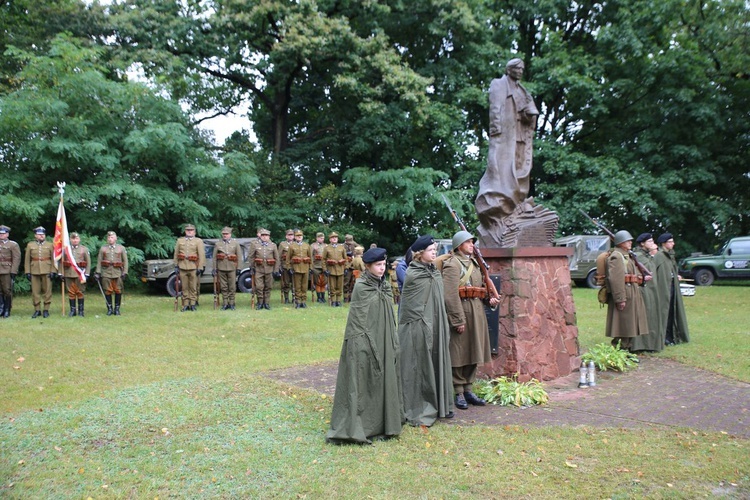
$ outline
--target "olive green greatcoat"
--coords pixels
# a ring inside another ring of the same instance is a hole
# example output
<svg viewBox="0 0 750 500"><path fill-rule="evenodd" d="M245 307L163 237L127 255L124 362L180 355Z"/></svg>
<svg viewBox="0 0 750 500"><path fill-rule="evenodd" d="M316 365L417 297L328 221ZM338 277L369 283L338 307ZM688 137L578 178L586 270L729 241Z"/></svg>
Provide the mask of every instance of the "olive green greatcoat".
<svg viewBox="0 0 750 500"><path fill-rule="evenodd" d="M662 312L661 297L658 291L657 264L655 255L651 255L646 251L641 248L634 250L638 259L652 275L652 279L644 283L641 288L641 292L646 312L648 327L648 334L635 337L632 341L630 349L632 352L643 351L650 351L659 352L663 350L664 346L664 324L665 318Z"/></svg>
<svg viewBox="0 0 750 500"><path fill-rule="evenodd" d="M673 251L668 252L661 249L656 255L659 292L662 302L662 313L664 317L664 325L662 331L662 335L666 337L666 333L670 319L670 312L672 316L673 340L676 343L685 343L689 342L689 331L683 299L680 290L678 267Z"/></svg>
<svg viewBox="0 0 750 500"><path fill-rule="evenodd" d="M477 298L463 300L459 297L458 286L468 286L479 287L483 286L482 274L478 263L473 259L456 252L443 262L442 273L444 285L446 310L451 328L450 333L450 359L453 367L460 367L470 365L482 365L491 361L491 354L487 321L483 301ZM465 324L465 330L463 334L458 334L455 328ZM471 266L472 270L470 277L465 275Z"/></svg>
<svg viewBox="0 0 750 500"><path fill-rule="evenodd" d="M453 388L449 342L450 328L444 302L443 281L439 271L431 264L425 264L419 261L412 261L407 271L402 290L399 320L399 343L401 347L401 377L403 392L405 419L411 425L432 425L438 417L446 417L453 409Z"/></svg>
<svg viewBox="0 0 750 500"><path fill-rule="evenodd" d="M606 276L609 291L606 330L606 336L616 340L620 340L622 349L629 349L633 337L648 334L648 326L645 307L641 293L640 286L636 283L625 284L625 274L634 275L640 275L633 261L622 248L616 247L607 259ZM616 304L620 302L626 302L625 308L621 311L617 310Z"/></svg>
<svg viewBox="0 0 750 500"><path fill-rule="evenodd" d="M355 283L339 362L331 425L326 437L333 441L349 441L369 444L374 436L395 436L400 434L404 420L400 376L399 345L393 308L391 287L387 279L380 279L366 272Z"/></svg>

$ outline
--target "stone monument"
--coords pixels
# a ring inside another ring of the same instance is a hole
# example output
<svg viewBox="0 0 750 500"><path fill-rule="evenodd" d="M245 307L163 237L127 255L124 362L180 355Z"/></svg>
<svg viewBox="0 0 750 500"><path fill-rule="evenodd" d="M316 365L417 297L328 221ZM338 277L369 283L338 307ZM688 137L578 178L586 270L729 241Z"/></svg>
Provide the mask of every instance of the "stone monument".
<svg viewBox="0 0 750 500"><path fill-rule="evenodd" d="M533 138L539 113L531 95L520 83L525 67L522 59L512 59L507 63L505 76L492 80L489 93L490 111L490 136L487 169L481 180L475 204L480 224L478 231L478 244L493 273L501 275L501 299L498 334L498 352L492 363L483 369L492 376L517 374L522 381L532 379L548 380L569 374L579 363L579 351L575 313L567 258L571 251L567 248L553 248L552 243L559 221L556 213L536 204L528 195L533 149Z"/></svg>

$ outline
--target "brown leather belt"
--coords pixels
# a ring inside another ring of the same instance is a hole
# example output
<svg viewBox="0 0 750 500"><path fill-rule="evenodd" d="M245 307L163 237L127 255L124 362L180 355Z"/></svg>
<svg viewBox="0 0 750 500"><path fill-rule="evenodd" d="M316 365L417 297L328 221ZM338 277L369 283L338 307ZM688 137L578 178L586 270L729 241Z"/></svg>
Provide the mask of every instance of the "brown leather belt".
<svg viewBox="0 0 750 500"><path fill-rule="evenodd" d="M458 289L460 299L485 299L487 296L487 290L483 287L463 286Z"/></svg>
<svg viewBox="0 0 750 500"><path fill-rule="evenodd" d="M633 283L639 284L639 285L643 283L643 279L641 276L635 275L627 274L625 275L624 276L624 280L626 284Z"/></svg>
<svg viewBox="0 0 750 500"><path fill-rule="evenodd" d="M236 262L238 259L236 255L229 255L221 253L216 255L218 261L219 260L228 260L232 262Z"/></svg>
<svg viewBox="0 0 750 500"><path fill-rule="evenodd" d="M84 269L87 267L87 266L86 262L78 262L77 265L79 268ZM72 264L68 262L64 262L63 265L67 268L73 267L73 265Z"/></svg>
<svg viewBox="0 0 750 500"><path fill-rule="evenodd" d="M43 258L31 257L31 260L34 261L47 261L51 259L49 258Z"/></svg>

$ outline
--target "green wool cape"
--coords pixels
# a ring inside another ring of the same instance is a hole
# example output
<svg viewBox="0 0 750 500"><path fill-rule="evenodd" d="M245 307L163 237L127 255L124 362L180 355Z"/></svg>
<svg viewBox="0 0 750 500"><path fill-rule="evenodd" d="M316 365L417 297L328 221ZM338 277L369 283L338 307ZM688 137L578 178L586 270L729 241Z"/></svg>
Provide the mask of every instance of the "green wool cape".
<svg viewBox="0 0 750 500"><path fill-rule="evenodd" d="M644 250L640 248L634 251L640 261L652 275L652 280L643 283L645 284L641 287L641 292L646 310L646 314L648 323L648 334L633 338L630 348L630 352L647 351L661 352L664 348L665 315L662 312L662 299L658 289L657 264L656 255L650 255Z"/></svg>
<svg viewBox="0 0 750 500"><path fill-rule="evenodd" d="M412 261L407 271L401 295L398 335L401 348L401 378L403 390L404 410L407 423L414 426L432 426L438 417L445 417L453 411L453 387L449 343L450 327L445 309L443 283L441 275L434 265L416 261Z"/></svg>
<svg viewBox="0 0 750 500"><path fill-rule="evenodd" d="M329 442L348 442L371 444L372 437L390 437L399 435L404 421L400 376L399 347L391 287L388 278L380 279L365 271L354 285L339 363L331 425L326 437Z"/></svg>
<svg viewBox="0 0 750 500"><path fill-rule="evenodd" d="M657 276L662 305L662 313L664 317L664 327L661 333L663 337L666 336L668 325L671 316L673 328L673 339L675 343L685 343L689 342L689 332L685 308L680 289L678 270L678 266L673 251L667 252L661 248L655 257L657 264Z"/></svg>

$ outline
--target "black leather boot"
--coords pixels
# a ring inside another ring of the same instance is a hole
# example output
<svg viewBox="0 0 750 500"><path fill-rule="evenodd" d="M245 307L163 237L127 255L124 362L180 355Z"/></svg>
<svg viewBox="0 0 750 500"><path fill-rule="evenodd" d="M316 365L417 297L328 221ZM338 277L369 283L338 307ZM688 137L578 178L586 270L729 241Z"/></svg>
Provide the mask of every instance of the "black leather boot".
<svg viewBox="0 0 750 500"><path fill-rule="evenodd" d="M73 317L77 315L76 308L76 300L74 299L69 299L70 311L68 315L69 317Z"/></svg>
<svg viewBox="0 0 750 500"><path fill-rule="evenodd" d="M79 299L78 300L78 316L83 317L84 317L84 300L85 299L81 298Z"/></svg>
<svg viewBox="0 0 750 500"><path fill-rule="evenodd" d="M121 294L115 294L115 300L114 315L120 315L120 314Z"/></svg>
<svg viewBox="0 0 750 500"><path fill-rule="evenodd" d="M112 300L112 296L110 295L105 295L105 299L107 304L107 311L106 315L109 316L113 315Z"/></svg>

